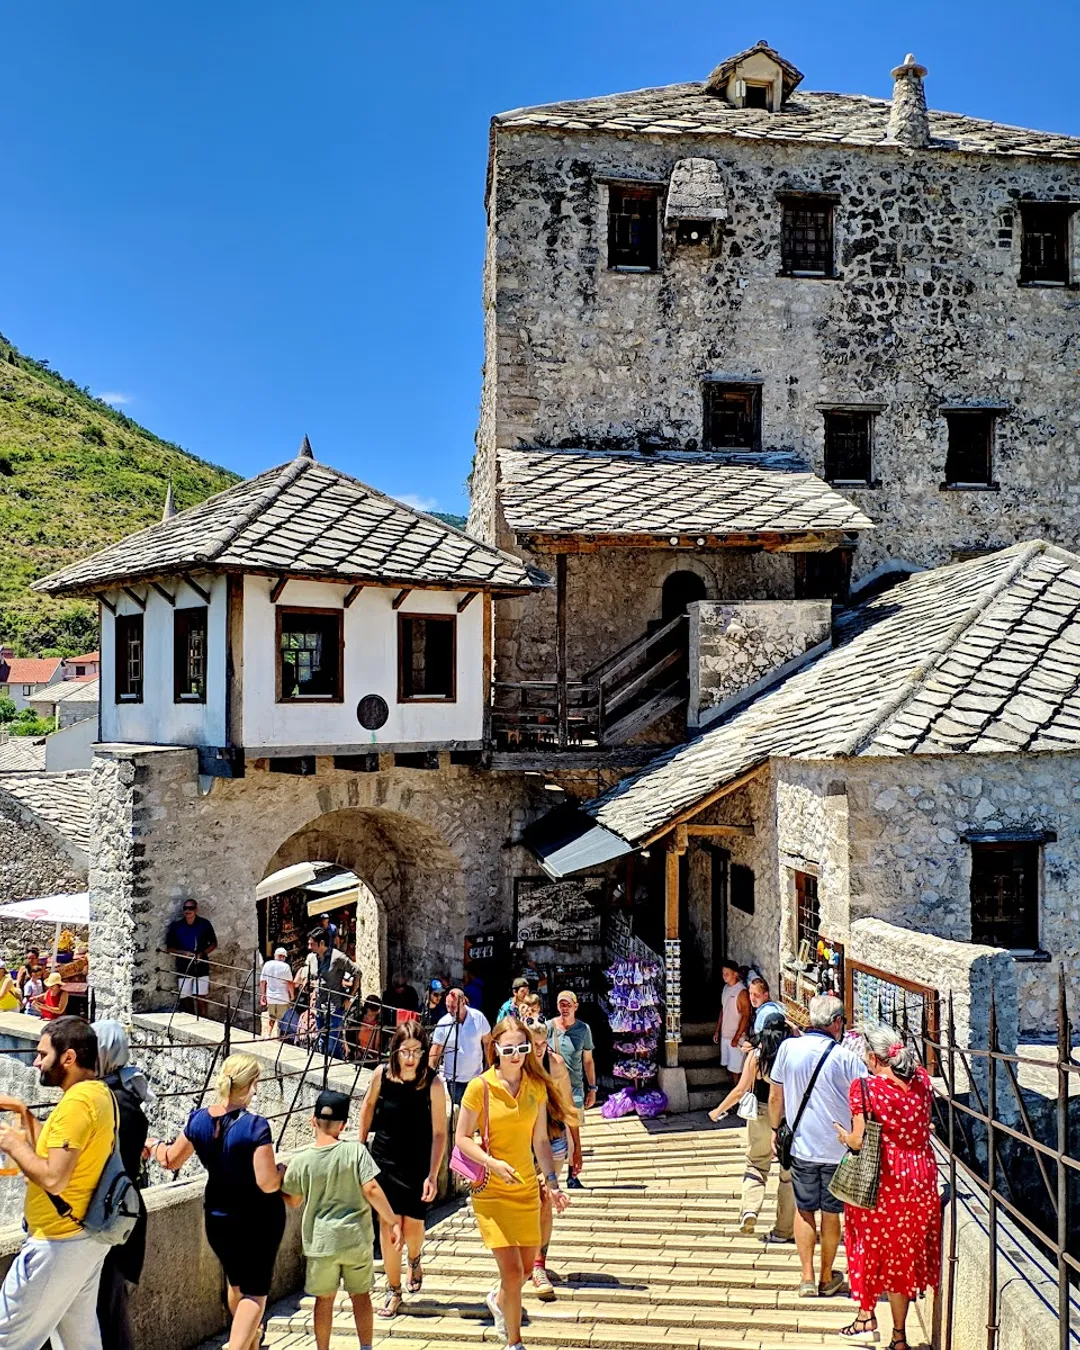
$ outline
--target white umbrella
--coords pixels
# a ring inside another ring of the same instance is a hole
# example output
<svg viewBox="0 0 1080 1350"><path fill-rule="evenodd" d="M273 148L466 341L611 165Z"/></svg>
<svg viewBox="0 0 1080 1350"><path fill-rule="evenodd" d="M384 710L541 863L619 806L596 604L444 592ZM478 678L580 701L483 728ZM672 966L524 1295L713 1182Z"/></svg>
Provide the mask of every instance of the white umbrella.
<svg viewBox="0 0 1080 1350"><path fill-rule="evenodd" d="M55 968L59 940L62 928L68 925L88 927L90 922L89 891L21 900L0 905L0 919L8 918L55 923L55 928L52 961Z"/></svg>

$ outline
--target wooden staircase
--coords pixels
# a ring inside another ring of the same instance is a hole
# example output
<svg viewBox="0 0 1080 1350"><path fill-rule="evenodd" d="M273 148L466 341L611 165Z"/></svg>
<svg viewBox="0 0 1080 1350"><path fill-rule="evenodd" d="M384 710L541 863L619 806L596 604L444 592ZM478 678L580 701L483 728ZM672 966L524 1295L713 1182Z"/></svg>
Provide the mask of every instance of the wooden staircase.
<svg viewBox="0 0 1080 1350"><path fill-rule="evenodd" d="M549 1259L558 1299L544 1304L527 1285L523 1342L531 1350L617 1350L621 1347L671 1347L675 1350L762 1350L766 1347L838 1346L837 1330L851 1321L854 1307L845 1294L829 1299L798 1299L799 1268L794 1246L764 1245L759 1238L772 1226L775 1179L755 1235L739 1233L739 1193L744 1162L745 1132L733 1122L714 1127L700 1114L642 1123L636 1116L609 1122L591 1112L584 1131L584 1190L573 1190L570 1211L557 1221ZM480 1343L501 1350L483 1300L494 1282L495 1262L481 1244L470 1209L465 1204L429 1227L423 1293L406 1297L400 1315L386 1322L376 1317L375 1342L389 1350L449 1350ZM272 1309L264 1345L275 1350L312 1346L311 1300L300 1296ZM350 1350L357 1342L346 1297L335 1310L333 1350ZM912 1348L922 1344L917 1306L908 1322ZM883 1345L889 1341L888 1307L878 1308ZM376 1302L385 1285L377 1278Z"/></svg>

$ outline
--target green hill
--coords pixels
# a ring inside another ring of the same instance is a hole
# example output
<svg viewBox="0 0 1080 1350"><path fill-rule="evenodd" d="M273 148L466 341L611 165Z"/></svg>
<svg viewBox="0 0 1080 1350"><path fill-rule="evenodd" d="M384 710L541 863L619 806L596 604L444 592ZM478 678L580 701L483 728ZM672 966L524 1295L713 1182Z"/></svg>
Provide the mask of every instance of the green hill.
<svg viewBox="0 0 1080 1350"><path fill-rule="evenodd" d="M19 655L74 655L98 646L95 607L87 601L56 601L29 591L30 582L160 518L168 482L172 482L177 509L188 507L237 481L237 475L212 465L153 435L122 413L50 370L47 363L27 358L0 335L0 555L0 642L12 644Z"/></svg>

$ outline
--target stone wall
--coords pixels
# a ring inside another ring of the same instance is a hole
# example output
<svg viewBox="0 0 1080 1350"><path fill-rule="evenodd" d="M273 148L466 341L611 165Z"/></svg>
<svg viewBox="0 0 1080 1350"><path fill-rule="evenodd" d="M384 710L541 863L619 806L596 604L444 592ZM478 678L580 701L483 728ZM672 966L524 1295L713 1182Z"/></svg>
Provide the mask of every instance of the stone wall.
<svg viewBox="0 0 1080 1350"><path fill-rule="evenodd" d="M828 601L758 601L735 603L698 602L690 605L690 698L687 722L693 726L705 725L780 676L782 672L831 639L832 602Z"/></svg>
<svg viewBox="0 0 1080 1350"><path fill-rule="evenodd" d="M87 870L73 859L70 852L53 835L34 820L33 815L0 790L0 903L33 897L86 890ZM15 935L19 942L33 937L28 930Z"/></svg>
<svg viewBox="0 0 1080 1350"><path fill-rule="evenodd" d="M679 448L703 439L703 376L762 379L762 444L796 450L819 472L824 468L822 403L881 403L874 426L874 488L844 489L879 525L855 555L856 579L885 558L907 558L926 566L946 562L954 549L995 546L1038 535L1075 547L1080 523L1070 484L1080 475L1080 417L1069 372L1075 333L1070 290L1019 287L1019 199L1076 200L1080 194L1080 164L1012 156L813 145L695 135L495 129L492 154L485 295L487 343L473 520L495 537L494 454L497 445L637 446L644 435ZM606 270L605 179L669 181L676 161L691 157L714 159L733 207L718 248L677 246L667 235L659 272L621 273ZM779 192L800 190L835 193L836 280L781 277ZM996 423L994 463L998 492L941 491L948 434L942 404L1009 404Z"/></svg>
<svg viewBox="0 0 1080 1350"><path fill-rule="evenodd" d="M194 750L113 746L96 753L94 771L94 854L91 867L92 951L99 1006L127 1020L132 1010L170 1007L176 993L173 978L155 952L186 897L192 896L215 927L220 945L214 959L236 966L236 972L221 969L210 993L217 1003L246 996L257 932L254 887L268 873L303 859L338 862L352 868L376 895L386 927L386 960L419 987L432 971L460 972L465 933L510 927L514 874L533 870L517 842L526 823L551 807L540 779L450 765L446 755L439 771L394 768L388 755L379 774L335 770L330 759L320 759L313 777L273 773L252 765L241 780L198 780Z"/></svg>
<svg viewBox="0 0 1080 1350"><path fill-rule="evenodd" d="M841 764L810 765L797 761L774 762L774 784L777 822L778 874L776 879L781 953L784 958L796 956L795 871L807 872L817 877L821 932L834 942L848 941L849 855L850 806Z"/></svg>

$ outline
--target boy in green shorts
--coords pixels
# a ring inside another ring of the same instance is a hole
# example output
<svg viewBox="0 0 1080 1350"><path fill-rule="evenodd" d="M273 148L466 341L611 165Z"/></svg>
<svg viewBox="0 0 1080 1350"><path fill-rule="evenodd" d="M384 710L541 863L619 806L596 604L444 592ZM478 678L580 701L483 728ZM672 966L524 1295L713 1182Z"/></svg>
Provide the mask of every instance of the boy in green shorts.
<svg viewBox="0 0 1080 1350"><path fill-rule="evenodd" d="M373 1311L370 1295L373 1282L373 1207L392 1228L394 1248L401 1248L401 1229L376 1178L379 1170L364 1144L339 1138L348 1118L350 1097L327 1089L318 1096L312 1120L315 1133L314 1144L296 1154L289 1163L281 1186L286 1203L293 1207L305 1206L302 1222L302 1242L307 1264L305 1291L315 1298L314 1327L318 1350L329 1350L335 1297L341 1284L350 1296L361 1350L371 1350L373 1335Z"/></svg>

